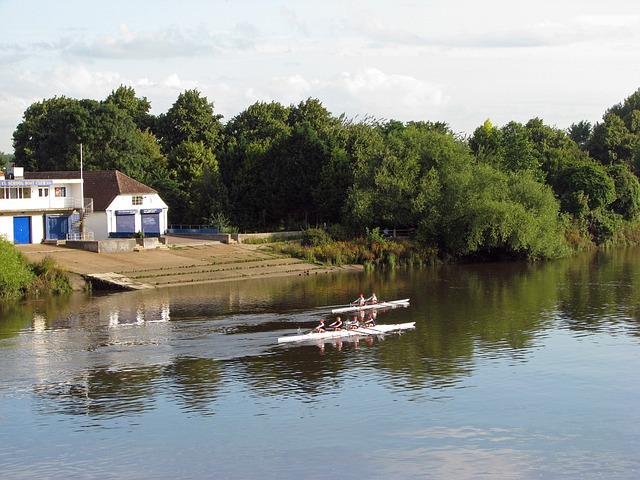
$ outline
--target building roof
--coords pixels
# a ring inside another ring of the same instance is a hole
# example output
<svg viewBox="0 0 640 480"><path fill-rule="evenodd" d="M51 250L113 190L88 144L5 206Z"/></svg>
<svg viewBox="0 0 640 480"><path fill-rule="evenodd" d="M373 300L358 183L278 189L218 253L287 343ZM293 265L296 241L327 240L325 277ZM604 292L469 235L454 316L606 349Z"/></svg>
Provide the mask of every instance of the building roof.
<svg viewBox="0 0 640 480"><path fill-rule="evenodd" d="M156 194L157 191L130 177L116 170L85 170L82 175L84 180L84 197L93 199L93 207L95 211L104 211L113 201L118 195ZM49 180L62 179L80 179L80 171L53 171L49 172L24 172L24 179L45 179Z"/></svg>

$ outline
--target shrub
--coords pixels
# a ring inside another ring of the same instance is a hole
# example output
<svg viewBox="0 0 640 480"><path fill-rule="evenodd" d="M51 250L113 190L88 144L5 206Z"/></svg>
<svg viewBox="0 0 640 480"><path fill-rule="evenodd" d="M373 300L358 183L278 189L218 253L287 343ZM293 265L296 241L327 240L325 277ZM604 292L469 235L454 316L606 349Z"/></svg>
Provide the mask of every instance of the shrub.
<svg viewBox="0 0 640 480"><path fill-rule="evenodd" d="M57 265L55 261L50 257L45 257L40 261L29 265L34 274L35 278L30 284L27 289L28 293L36 295L44 293L61 294L70 293L72 289L71 283L67 271Z"/></svg>
<svg viewBox="0 0 640 480"><path fill-rule="evenodd" d="M329 234L325 230L317 228L311 228L306 230L305 231L302 240L302 245L317 246L324 245L331 242L332 240Z"/></svg>
<svg viewBox="0 0 640 480"><path fill-rule="evenodd" d="M0 264L3 266L0 269L0 298L11 298L23 295L33 278L33 274L28 266L28 262L24 256L9 242L5 239L0 237Z"/></svg>

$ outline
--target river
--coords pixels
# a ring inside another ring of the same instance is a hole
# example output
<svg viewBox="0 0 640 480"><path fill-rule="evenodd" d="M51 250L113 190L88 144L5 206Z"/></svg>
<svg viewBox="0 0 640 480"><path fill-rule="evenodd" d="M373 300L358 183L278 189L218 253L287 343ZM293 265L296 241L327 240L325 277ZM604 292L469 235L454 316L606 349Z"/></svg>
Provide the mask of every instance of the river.
<svg viewBox="0 0 640 480"><path fill-rule="evenodd" d="M591 253L558 262L463 265L373 273L328 273L113 294L78 294L62 299L47 298L3 305L0 318L0 466L2 478L172 479L177 478L266 479L331 478L354 479L512 479L637 478L640 473L640 248ZM333 319L330 307L351 302L360 292L386 300L411 298L411 306L377 313L377 323L417 322L415 330L355 341L278 345L276 338L313 327L320 318Z"/></svg>

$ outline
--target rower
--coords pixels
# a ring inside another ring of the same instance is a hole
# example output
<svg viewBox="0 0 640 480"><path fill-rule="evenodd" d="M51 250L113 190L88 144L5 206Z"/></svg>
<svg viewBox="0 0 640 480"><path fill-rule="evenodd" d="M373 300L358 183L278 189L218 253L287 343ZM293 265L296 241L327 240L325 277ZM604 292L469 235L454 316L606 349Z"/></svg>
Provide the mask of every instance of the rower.
<svg viewBox="0 0 640 480"><path fill-rule="evenodd" d="M334 331L338 331L341 330L342 326L342 321L340 317L337 317L335 321L329 326L332 327Z"/></svg>
<svg viewBox="0 0 640 480"><path fill-rule="evenodd" d="M377 304L378 302L378 300L375 293L372 293L372 295L364 301L367 303L373 304Z"/></svg>
<svg viewBox="0 0 640 480"><path fill-rule="evenodd" d="M368 313L367 321L364 323L365 327L372 327L376 325L375 320L373 317L371 313L369 315Z"/></svg>
<svg viewBox="0 0 640 480"><path fill-rule="evenodd" d="M360 323L358 320L357 316L354 316L352 320L348 323L347 328L350 330L356 329L360 327Z"/></svg>
<svg viewBox="0 0 640 480"><path fill-rule="evenodd" d="M364 299L364 295L361 293L359 297L353 302L352 303L360 306L364 306L366 304L366 300Z"/></svg>
<svg viewBox="0 0 640 480"><path fill-rule="evenodd" d="M323 319L321 319L319 320L319 324L316 328L315 326L314 332L321 333L325 332L325 324Z"/></svg>

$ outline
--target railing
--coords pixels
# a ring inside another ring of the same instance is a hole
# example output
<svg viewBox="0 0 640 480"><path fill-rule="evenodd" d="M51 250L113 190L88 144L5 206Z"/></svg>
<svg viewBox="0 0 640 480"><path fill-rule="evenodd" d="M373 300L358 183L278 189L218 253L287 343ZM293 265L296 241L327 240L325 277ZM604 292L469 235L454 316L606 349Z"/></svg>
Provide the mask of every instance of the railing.
<svg viewBox="0 0 640 480"><path fill-rule="evenodd" d="M83 211L83 215L86 216L92 214L94 210L93 209L93 198L84 198L83 201L83 208L82 206Z"/></svg>
<svg viewBox="0 0 640 480"><path fill-rule="evenodd" d="M85 228L85 232L69 232L66 236L66 240L75 241L94 241L94 232Z"/></svg>
<svg viewBox="0 0 640 480"><path fill-rule="evenodd" d="M177 225L169 225L167 232L169 234L215 234L219 233L218 227L202 225L189 225L183 224Z"/></svg>

